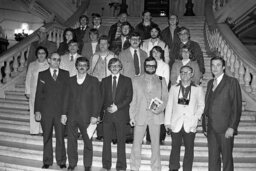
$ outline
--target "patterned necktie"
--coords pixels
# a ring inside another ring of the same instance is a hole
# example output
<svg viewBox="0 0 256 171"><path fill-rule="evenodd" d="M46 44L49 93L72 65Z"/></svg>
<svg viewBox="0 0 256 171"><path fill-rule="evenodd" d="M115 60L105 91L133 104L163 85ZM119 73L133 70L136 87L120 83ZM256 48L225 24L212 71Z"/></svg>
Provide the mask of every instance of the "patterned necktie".
<svg viewBox="0 0 256 171"><path fill-rule="evenodd" d="M53 73L53 76L52 76L55 81L57 80L57 70L55 69Z"/></svg>
<svg viewBox="0 0 256 171"><path fill-rule="evenodd" d="M115 99L116 93L116 84L117 82L116 81L117 77L115 76L113 76L113 80L112 91L112 96L113 104Z"/></svg>
<svg viewBox="0 0 256 171"><path fill-rule="evenodd" d="M138 53L137 55L137 50L134 50L134 63L135 71L135 75L139 75L140 73L139 62Z"/></svg>
<svg viewBox="0 0 256 171"><path fill-rule="evenodd" d="M71 56L71 60L69 61L73 61L74 60L74 56L72 54Z"/></svg>
<svg viewBox="0 0 256 171"><path fill-rule="evenodd" d="M213 82L213 86L212 91L216 91L215 90L217 87L217 79L215 78Z"/></svg>

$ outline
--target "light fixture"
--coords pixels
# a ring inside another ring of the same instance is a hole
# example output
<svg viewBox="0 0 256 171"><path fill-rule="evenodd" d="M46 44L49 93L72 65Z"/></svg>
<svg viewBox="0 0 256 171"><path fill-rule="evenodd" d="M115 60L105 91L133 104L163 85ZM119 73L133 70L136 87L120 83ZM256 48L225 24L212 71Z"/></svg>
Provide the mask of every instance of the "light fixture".
<svg viewBox="0 0 256 171"><path fill-rule="evenodd" d="M29 35L33 33L33 30L29 30L29 25L26 23L22 23L21 28L15 29L14 33L15 37L16 42L17 41L20 41L27 37Z"/></svg>

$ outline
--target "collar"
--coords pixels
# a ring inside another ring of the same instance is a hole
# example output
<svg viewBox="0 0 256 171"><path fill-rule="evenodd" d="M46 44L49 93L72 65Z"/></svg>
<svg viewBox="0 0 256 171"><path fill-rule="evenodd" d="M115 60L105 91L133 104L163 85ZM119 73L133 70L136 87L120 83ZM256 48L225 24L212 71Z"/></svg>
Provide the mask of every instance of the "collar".
<svg viewBox="0 0 256 171"><path fill-rule="evenodd" d="M137 54L139 54L140 47L139 49L139 47L136 49L135 49L132 47L130 47L130 50L133 55L135 50L137 51Z"/></svg>
<svg viewBox="0 0 256 171"><path fill-rule="evenodd" d="M217 80L217 85L220 83L224 75L224 73L222 74L218 77L216 78Z"/></svg>
<svg viewBox="0 0 256 171"><path fill-rule="evenodd" d="M111 74L112 78L111 76L112 80L114 76L116 76L118 81L119 77L120 77L120 73L119 73L115 75L113 74Z"/></svg>
<svg viewBox="0 0 256 171"><path fill-rule="evenodd" d="M59 71L59 68L55 69L54 68L50 68L50 71L53 76L54 70L57 70L56 74L58 75Z"/></svg>

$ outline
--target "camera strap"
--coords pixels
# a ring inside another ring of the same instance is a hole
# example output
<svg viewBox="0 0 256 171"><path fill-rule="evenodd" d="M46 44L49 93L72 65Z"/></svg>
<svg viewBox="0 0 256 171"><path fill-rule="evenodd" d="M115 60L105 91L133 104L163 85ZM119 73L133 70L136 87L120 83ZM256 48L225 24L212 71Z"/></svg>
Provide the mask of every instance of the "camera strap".
<svg viewBox="0 0 256 171"><path fill-rule="evenodd" d="M191 86L190 84L188 88L184 88L180 83L180 90L179 88L178 99L180 96L180 91L181 93L183 98L190 100L191 94ZM188 93L185 93L185 89L189 90L188 91Z"/></svg>

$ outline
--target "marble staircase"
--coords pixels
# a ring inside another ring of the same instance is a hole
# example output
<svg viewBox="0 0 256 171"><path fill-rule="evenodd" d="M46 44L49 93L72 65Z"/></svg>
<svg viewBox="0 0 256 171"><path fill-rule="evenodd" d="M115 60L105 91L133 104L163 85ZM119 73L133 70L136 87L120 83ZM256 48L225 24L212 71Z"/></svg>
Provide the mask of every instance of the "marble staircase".
<svg viewBox="0 0 256 171"><path fill-rule="evenodd" d="M15 84L14 88L5 91L5 98L0 98L0 170L9 171L34 171L41 170L42 162L42 157L43 141L41 136L31 136L29 133L29 112L28 101L24 95L24 80ZM256 169L256 119L256 112L252 111L243 111L240 124L238 129L239 133L235 138L234 153L233 152L235 167L235 171L255 171ZM190 17L192 19L185 18L180 20L180 25L185 25L191 29L191 39L199 42L204 54L206 72L202 84L205 88L207 81L211 78L210 67L210 58L207 53L205 46L203 29L204 29L204 17L197 17L194 19ZM208 163L208 156L207 141L202 132L202 129L199 125L195 140L195 147L193 171L207 171ZM94 152L93 159L93 166L92 171L101 171L102 147L102 141L97 141L94 136L93 141L93 148ZM170 136L167 136L163 145L161 145L161 155L162 171L168 171L168 164L172 141ZM141 171L150 171L150 156L151 154L150 145L143 143L142 148L142 158ZM77 171L82 171L83 169L82 157L83 149L83 143L80 139L78 144L79 158ZM112 168L115 168L117 149L116 145L112 145L112 155L113 157ZM126 149L127 157L128 171L130 167L130 160L131 144L127 144ZM54 165L47 170L51 171L60 170L54 162ZM184 155L184 147L181 148L181 165ZM52 144L55 146L55 137ZM131 22L139 21L137 19ZM162 24L161 27L165 27Z"/></svg>

